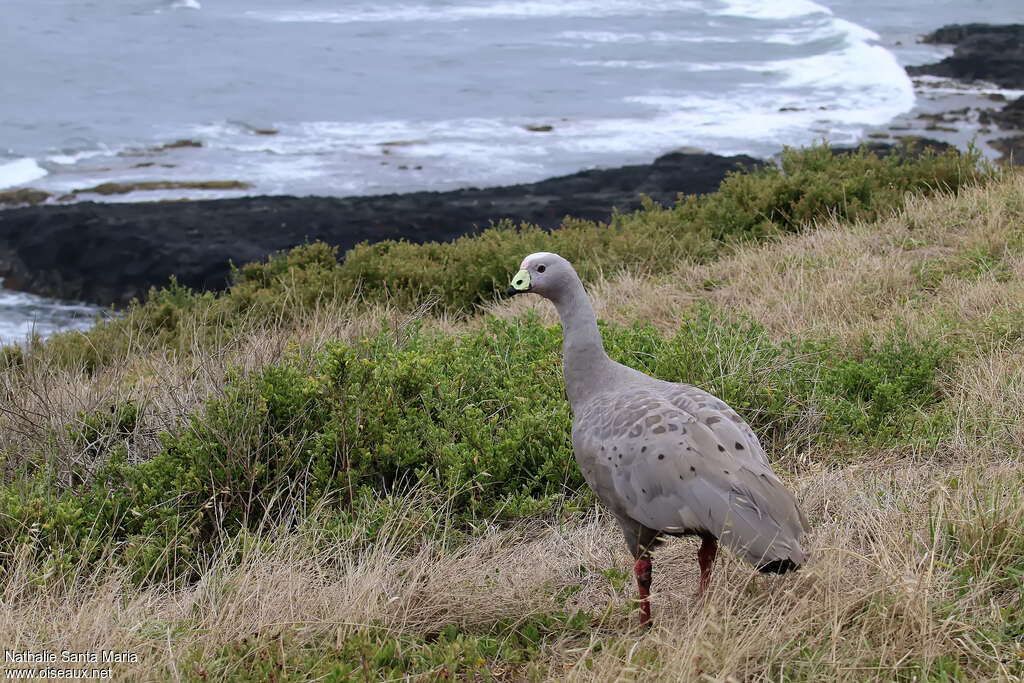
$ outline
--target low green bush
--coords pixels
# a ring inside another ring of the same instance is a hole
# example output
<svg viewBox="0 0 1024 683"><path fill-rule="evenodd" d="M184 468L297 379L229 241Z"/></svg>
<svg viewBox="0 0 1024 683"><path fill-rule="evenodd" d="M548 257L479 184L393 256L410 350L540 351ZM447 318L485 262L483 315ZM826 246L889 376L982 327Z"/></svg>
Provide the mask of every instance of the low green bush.
<svg viewBox="0 0 1024 683"><path fill-rule="evenodd" d="M821 405L835 425L839 425L855 434L872 435L881 442L908 430L908 423L917 423L913 430L936 437L947 425L948 414L915 413L913 407L930 405L940 399L940 390L935 381L938 370L947 364L952 352L950 346L934 340L927 340L921 343L909 343L904 336L892 334L879 345L865 338L861 357L839 360L831 364L822 375L821 381L824 397Z"/></svg>
<svg viewBox="0 0 1024 683"><path fill-rule="evenodd" d="M78 438L98 465L91 481L60 486L48 467L28 473L0 491L0 548L8 558L27 552L55 557L55 569L111 554L132 566L139 578L163 579L190 575L230 534L294 523L312 509L333 511L342 525L388 502L380 497L417 488L433 492L448 505L457 525L544 512L559 500L585 489L570 443L571 414L561 381L561 331L528 317L507 323L492 318L482 330L455 337L411 329L400 335L384 333L351 346L334 342L310 361L298 353L284 363L228 376L222 397L211 399L174 432L161 434L161 454L139 465L124 461L138 408L128 403L81 419ZM610 356L668 380L693 382L719 395L746 416L772 453L823 445L902 443L930 437L933 421L943 414L936 376L954 351L932 342L916 343L897 335L878 345L865 341L852 359L829 341L774 343L761 326L749 320L733 321L702 306L668 339L648 325L602 327Z"/></svg>
<svg viewBox="0 0 1024 683"><path fill-rule="evenodd" d="M715 194L693 201L695 220L707 225L713 239L726 240L738 237L764 237L783 231L797 231L817 220L832 216L844 220L871 220L900 208L907 192L928 194L955 190L988 177L992 172L973 148L963 155L953 150L936 153L930 149L919 150L917 143L909 142L883 158L863 146L855 152L836 154L826 145L802 149L786 149L778 165L766 167L755 173L730 175Z"/></svg>

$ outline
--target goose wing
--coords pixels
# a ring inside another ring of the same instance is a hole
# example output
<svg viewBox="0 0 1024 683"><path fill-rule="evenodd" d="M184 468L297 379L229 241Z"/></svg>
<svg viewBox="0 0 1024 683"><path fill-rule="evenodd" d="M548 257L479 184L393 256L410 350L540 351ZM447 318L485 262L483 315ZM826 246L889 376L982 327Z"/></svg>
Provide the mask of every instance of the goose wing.
<svg viewBox="0 0 1024 683"><path fill-rule="evenodd" d="M603 393L587 403L574 422L573 439L578 461L596 493L614 512L666 533L709 533L756 566L763 567L777 561L800 565L807 559L799 542L807 526L794 498L770 468L766 454L748 425L724 403L706 392L687 385L659 383L650 388Z"/></svg>

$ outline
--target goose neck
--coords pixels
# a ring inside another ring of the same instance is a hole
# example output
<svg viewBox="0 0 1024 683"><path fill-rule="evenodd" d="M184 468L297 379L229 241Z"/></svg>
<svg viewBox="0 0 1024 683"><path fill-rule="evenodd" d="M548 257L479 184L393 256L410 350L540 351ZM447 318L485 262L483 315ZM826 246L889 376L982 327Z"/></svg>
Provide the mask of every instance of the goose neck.
<svg viewBox="0 0 1024 683"><path fill-rule="evenodd" d="M577 280L564 296L554 302L562 323L564 339L563 346L563 370L567 394L574 408L606 383L607 377L613 364L605 352L592 304L581 283Z"/></svg>

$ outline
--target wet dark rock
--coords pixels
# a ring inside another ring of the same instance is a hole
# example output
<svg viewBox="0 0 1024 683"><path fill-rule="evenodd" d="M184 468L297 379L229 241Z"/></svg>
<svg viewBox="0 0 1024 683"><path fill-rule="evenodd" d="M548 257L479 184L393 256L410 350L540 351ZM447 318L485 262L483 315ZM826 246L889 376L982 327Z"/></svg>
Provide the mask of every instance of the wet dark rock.
<svg viewBox="0 0 1024 683"><path fill-rule="evenodd" d="M152 148L155 151L163 151L172 149L189 148L200 148L204 144L200 141L188 139L179 139L172 142L168 143Z"/></svg>
<svg viewBox="0 0 1024 683"><path fill-rule="evenodd" d="M1001 152L1002 156L1000 161L1008 165L1019 166L1024 166L1024 135L1019 135L1011 137L993 140L989 142L992 147Z"/></svg>
<svg viewBox="0 0 1024 683"><path fill-rule="evenodd" d="M393 141L388 141L377 143L378 146L383 147L404 147L428 144L426 140L397 140Z"/></svg>
<svg viewBox="0 0 1024 683"><path fill-rule="evenodd" d="M994 124L1005 130L1024 130L1024 97L1021 97L1007 105L1002 110L984 110L979 113L979 121L984 124Z"/></svg>
<svg viewBox="0 0 1024 683"><path fill-rule="evenodd" d="M965 106L964 108L937 113L920 113L915 117L920 120L930 121L936 123L950 123L964 121L969 114L970 108Z"/></svg>
<svg viewBox="0 0 1024 683"><path fill-rule="evenodd" d="M919 66L911 66L906 69L910 75L930 75L967 81L980 80L989 81L1005 88L1024 88L1024 24L993 25L989 24L948 25L924 37L924 42L955 45L954 54L938 63Z"/></svg>
<svg viewBox="0 0 1024 683"><path fill-rule="evenodd" d="M166 284L170 276L195 289L222 289L228 281L231 266L264 259L271 253L317 239L339 246L342 253L359 242L403 238L414 242L451 240L504 218L555 229L566 215L593 220L607 220L614 208L625 212L639 208L644 194L663 204L673 203L679 193L707 193L715 190L728 172L742 168L751 169L764 163L748 156L725 157L707 154L672 153L647 164L581 172L536 183L502 187L347 198L270 196L218 200L135 203L80 203L26 207L0 211L0 273L6 285L40 294L123 306L134 297L144 297L150 286Z"/></svg>
<svg viewBox="0 0 1024 683"><path fill-rule="evenodd" d="M915 158L928 151L940 153L956 147L955 145L945 142L915 135L896 136L897 144L890 142L882 142L874 139L853 147L831 147L834 154L846 154L863 150L883 158L897 152L902 153L911 158ZM889 130L898 130L893 127ZM871 139L876 136L867 136Z"/></svg>

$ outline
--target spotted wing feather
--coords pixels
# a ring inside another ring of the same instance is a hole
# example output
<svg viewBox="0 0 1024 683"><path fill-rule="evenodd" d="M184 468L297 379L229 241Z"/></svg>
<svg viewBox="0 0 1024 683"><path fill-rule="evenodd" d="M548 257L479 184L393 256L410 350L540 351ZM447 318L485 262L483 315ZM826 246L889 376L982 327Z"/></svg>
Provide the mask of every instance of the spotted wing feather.
<svg viewBox="0 0 1024 683"><path fill-rule="evenodd" d="M757 566L788 560L799 566L806 558L799 541L807 527L794 499L771 469L766 455L749 426L723 402L696 387L653 381L650 388L605 393L593 398L577 416L573 431L574 448L584 475L599 497L616 515L667 533L709 533Z"/></svg>

